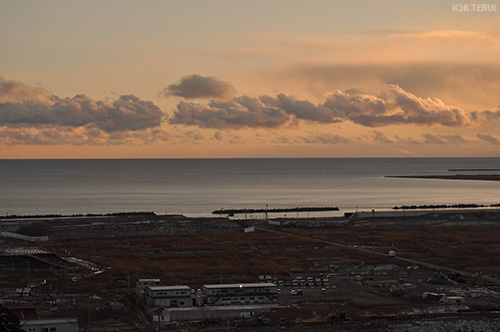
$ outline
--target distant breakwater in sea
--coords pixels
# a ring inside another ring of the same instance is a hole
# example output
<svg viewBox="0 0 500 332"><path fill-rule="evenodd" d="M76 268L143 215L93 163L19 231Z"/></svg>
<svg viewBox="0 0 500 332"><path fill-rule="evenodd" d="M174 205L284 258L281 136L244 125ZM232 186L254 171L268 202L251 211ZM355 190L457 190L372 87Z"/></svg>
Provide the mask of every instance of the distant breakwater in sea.
<svg viewBox="0 0 500 332"><path fill-rule="evenodd" d="M500 203L496 204L485 205L481 204L458 204L448 205L444 204L438 205L409 205L397 206L393 207L394 210L398 210L402 209L403 210L424 209L453 209L474 208L499 207L500 207Z"/></svg>
<svg viewBox="0 0 500 332"><path fill-rule="evenodd" d="M490 181L500 181L500 174L457 174L455 175L404 175L384 176L387 178L392 178L425 179L448 180L467 180Z"/></svg>
<svg viewBox="0 0 500 332"><path fill-rule="evenodd" d="M246 213L250 214L257 213L275 213L298 212L318 212L335 211L339 211L339 207L299 207L295 208L284 208L262 209L224 209L213 211L212 214L241 214Z"/></svg>

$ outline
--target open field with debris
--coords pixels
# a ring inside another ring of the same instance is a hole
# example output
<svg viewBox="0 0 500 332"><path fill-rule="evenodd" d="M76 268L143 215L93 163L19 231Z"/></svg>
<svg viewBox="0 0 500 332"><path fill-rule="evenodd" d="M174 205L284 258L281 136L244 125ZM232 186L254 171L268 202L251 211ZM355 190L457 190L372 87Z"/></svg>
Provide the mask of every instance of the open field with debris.
<svg viewBox="0 0 500 332"><path fill-rule="evenodd" d="M162 285L187 285L197 290L204 284L257 282L262 275L271 276L280 286L279 303L267 315L271 326L282 324L290 330L325 330L330 328L349 331L367 328L384 330L411 330L412 322L427 322L434 327L462 319L466 325L482 320L491 321L488 326L499 326L495 317L500 310L500 287L494 282L500 278L498 263L500 227L500 213L477 212L411 217L357 219L353 218L292 219L282 220L276 225L270 225L264 221L241 221L222 218L192 219L180 216L158 216L149 214L129 216L10 221L2 229L32 236L49 235L49 241L32 243L3 238L2 248L40 248L72 264L68 267L42 265L34 255L19 256L17 264L2 265L0 283L3 303L15 306L37 306L41 317L77 316L81 328L90 326L94 332L112 328L140 331L151 329L151 313L134 295L135 280L142 278L159 278ZM194 322L163 325L164 330L180 328L198 330L208 323ZM326 324L326 318L333 310L345 312L347 320L330 325ZM292 283L298 281L328 277L329 286ZM31 297L19 297L15 290L34 284ZM237 329L247 330L262 329L253 322L238 325ZM447 295L439 300L423 299L424 292ZM443 267L438 269L399 259L406 258ZM448 303L445 298L462 297L462 303ZM244 229L253 225L256 231L244 233ZM210 322L216 329L226 322ZM394 251L397 257L388 257L388 251ZM302 295L291 295L300 288ZM451 270L459 270L466 273L458 274ZM231 321L231 326L237 326L238 322Z"/></svg>

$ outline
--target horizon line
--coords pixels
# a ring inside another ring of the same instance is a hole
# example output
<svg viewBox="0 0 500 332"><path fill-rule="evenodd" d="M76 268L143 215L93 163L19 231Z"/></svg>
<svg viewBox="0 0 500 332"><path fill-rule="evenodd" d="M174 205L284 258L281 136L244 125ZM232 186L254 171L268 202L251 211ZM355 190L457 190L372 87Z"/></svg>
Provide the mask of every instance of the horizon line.
<svg viewBox="0 0 500 332"><path fill-rule="evenodd" d="M468 157L464 156L458 157L419 157L415 156L393 157L376 157L370 156L368 157L199 157L195 158L185 157L159 158L150 158L152 157L141 158L121 157L115 158L111 157L105 158L64 158L0 158L0 161L29 160L254 160L273 159L277 160L288 159L495 159L500 158L500 156L493 157L489 156L480 156Z"/></svg>

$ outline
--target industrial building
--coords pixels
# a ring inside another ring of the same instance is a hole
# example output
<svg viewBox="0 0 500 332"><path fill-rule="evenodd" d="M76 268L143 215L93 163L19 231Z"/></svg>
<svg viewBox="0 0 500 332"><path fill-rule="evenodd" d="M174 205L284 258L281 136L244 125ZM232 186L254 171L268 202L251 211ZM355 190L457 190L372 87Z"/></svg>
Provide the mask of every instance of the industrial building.
<svg viewBox="0 0 500 332"><path fill-rule="evenodd" d="M166 308L162 311L155 312L153 315L153 322L158 323L164 323L176 321L210 320L219 319L238 319L242 317L250 317L253 315L266 314L270 312L271 305L253 305L245 306L239 305L237 306L212 306L202 307L180 308Z"/></svg>
<svg viewBox="0 0 500 332"><path fill-rule="evenodd" d="M146 288L152 286L159 286L160 284L160 279L139 279L136 283L136 293L138 297L144 298Z"/></svg>
<svg viewBox="0 0 500 332"><path fill-rule="evenodd" d="M189 307L193 306L193 300L191 294L191 288L187 286L150 286L145 288L145 292L146 304L151 307Z"/></svg>
<svg viewBox="0 0 500 332"><path fill-rule="evenodd" d="M261 305L272 305L278 303L278 294L277 285L273 283L245 283L241 284L215 284L203 285L201 291L196 292L188 286L149 286L144 288L145 304L150 307L173 308L177 307L210 306L238 306ZM150 282L157 282L152 278Z"/></svg>
<svg viewBox="0 0 500 332"><path fill-rule="evenodd" d="M265 304L276 304L278 301L277 285L273 283L247 283L245 284L221 284L203 285L202 291L206 298L206 304L211 306L238 305Z"/></svg>
<svg viewBox="0 0 500 332"><path fill-rule="evenodd" d="M20 320L20 325L22 330L26 332L78 332L78 323L76 318L52 318L50 319L34 319Z"/></svg>

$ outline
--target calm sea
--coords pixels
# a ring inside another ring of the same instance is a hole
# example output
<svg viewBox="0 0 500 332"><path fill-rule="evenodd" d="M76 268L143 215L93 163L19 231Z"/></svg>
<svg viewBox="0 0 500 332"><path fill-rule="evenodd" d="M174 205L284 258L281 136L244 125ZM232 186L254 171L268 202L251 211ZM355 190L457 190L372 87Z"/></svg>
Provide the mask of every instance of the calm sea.
<svg viewBox="0 0 500 332"><path fill-rule="evenodd" d="M23 215L40 214L76 214L145 211L176 213L192 216L208 216L214 210L225 208L265 208L266 204L271 208L315 206L335 206L341 209L336 215L355 210L388 209L396 205L415 204L444 204L467 203L485 204L500 203L500 182L384 178L385 175L431 175L454 174L447 169L460 168L500 168L500 158L360 158L356 159L171 159L83 160L0 160L0 215L13 214Z"/></svg>

